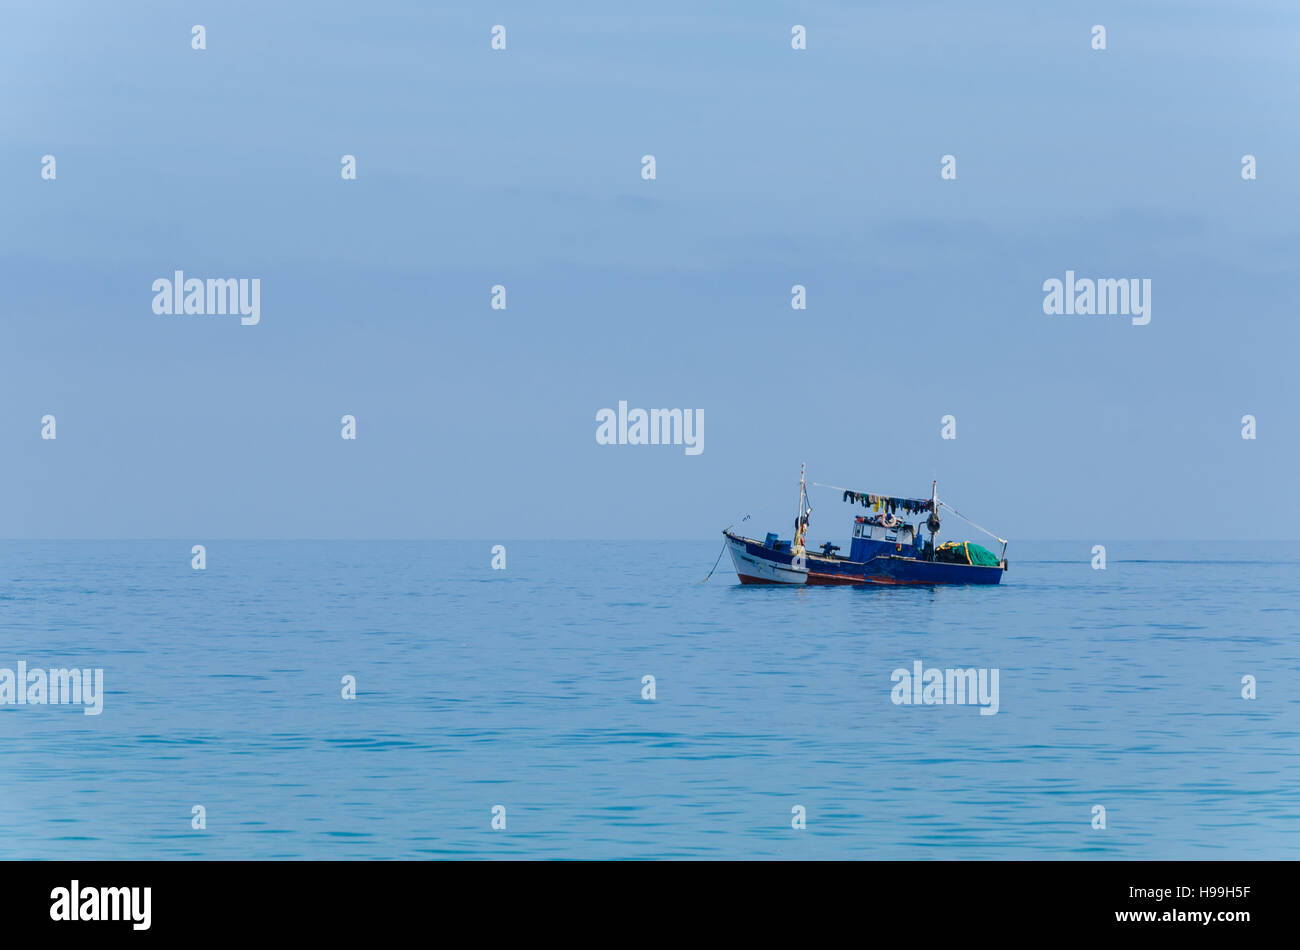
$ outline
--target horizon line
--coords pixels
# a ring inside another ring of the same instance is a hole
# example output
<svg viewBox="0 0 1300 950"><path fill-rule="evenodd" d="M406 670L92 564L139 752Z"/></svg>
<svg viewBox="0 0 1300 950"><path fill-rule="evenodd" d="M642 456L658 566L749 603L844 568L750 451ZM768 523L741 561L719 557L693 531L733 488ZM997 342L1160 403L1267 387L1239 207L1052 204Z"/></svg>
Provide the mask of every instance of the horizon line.
<svg viewBox="0 0 1300 950"><path fill-rule="evenodd" d="M188 538L176 537L22 537L0 536L0 542L50 542L73 543L98 542L137 542L200 543L197 537L204 541L274 542L383 543L472 543L538 542L580 543L605 542L673 543L715 541L716 537L561 537L345 537L193 536ZM1109 543L1169 543L1216 542L1222 539L1178 537L1166 538L1101 537ZM1102 543L1096 535L1090 538L1029 538L1013 539L1008 543ZM1237 539L1249 543L1297 543L1300 538L1270 537Z"/></svg>

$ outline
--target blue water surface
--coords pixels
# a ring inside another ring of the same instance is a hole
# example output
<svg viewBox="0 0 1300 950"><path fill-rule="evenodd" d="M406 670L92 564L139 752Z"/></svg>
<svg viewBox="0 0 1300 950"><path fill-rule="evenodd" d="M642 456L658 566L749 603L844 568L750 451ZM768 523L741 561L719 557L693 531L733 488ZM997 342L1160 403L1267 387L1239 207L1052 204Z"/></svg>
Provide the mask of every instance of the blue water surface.
<svg viewBox="0 0 1300 950"><path fill-rule="evenodd" d="M700 584L719 550L714 542L507 542L507 569L491 570L491 542L208 542L206 571L190 568L190 542L9 542L0 542L0 667L103 667L106 697L99 717L72 706L0 706L0 858L1286 858L1300 856L1300 543L1253 544L1225 557L1208 544L1112 544L1105 571L1092 570L1090 541L1013 545L1005 584L991 588L741 588L725 559L709 583ZM985 716L973 705L894 705L891 674L918 659L926 666L999 669L999 713ZM341 698L343 676L356 676L357 698ZM192 806L206 809L206 830L191 828ZM506 829L492 829L493 806L505 805ZM1258 698L1242 698L1245 675L1256 677ZM656 699L641 699L645 675L655 677ZM806 829L791 828L795 805L806 810ZM1092 827L1095 805L1106 808L1106 829Z"/></svg>

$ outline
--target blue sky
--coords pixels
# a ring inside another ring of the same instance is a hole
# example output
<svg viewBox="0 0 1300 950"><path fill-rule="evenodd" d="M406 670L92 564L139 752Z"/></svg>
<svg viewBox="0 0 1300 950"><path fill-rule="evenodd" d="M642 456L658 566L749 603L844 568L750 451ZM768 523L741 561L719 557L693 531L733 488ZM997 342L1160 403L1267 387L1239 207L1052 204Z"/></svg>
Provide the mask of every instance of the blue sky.
<svg viewBox="0 0 1300 950"><path fill-rule="evenodd" d="M8 6L0 36L0 279L1 536L55 538L703 538L747 512L761 532L788 529L800 461L816 480L872 491L924 494L932 477L956 507L1009 538L1125 538L1300 538L1300 506L1289 499L1296 449L1297 235L1300 8L1291 3L857 3L603 4L472 4L458 10L383 0L366 4L24 3ZM151 282L179 268L191 276L261 278L262 321L153 315ZM1044 315L1042 282L1070 269L1082 276L1151 278L1152 321ZM595 413L618 404L703 409L706 450L595 444ZM813 539L845 537L852 510L814 495ZM338 437L344 412L359 420L355 443ZM941 155L956 155L958 179L940 180ZM790 50L794 23L808 27L808 50ZM356 155L358 180L340 179L341 155ZM808 287L808 310L789 308L794 283ZM490 287L506 285L508 309L489 309ZM43 414L57 415L58 439L39 438ZM1090 49L1091 25L1107 26L1107 50ZM1256 155L1258 180L1241 180L1242 155ZM190 49L192 24L207 27L207 50ZM655 154L658 179L642 181L640 157ZM508 49L490 50L492 25L506 26ZM57 180L40 179L42 155L56 156ZM1240 438L1245 413L1257 416L1258 439ZM957 439L939 438L944 414L957 417Z"/></svg>

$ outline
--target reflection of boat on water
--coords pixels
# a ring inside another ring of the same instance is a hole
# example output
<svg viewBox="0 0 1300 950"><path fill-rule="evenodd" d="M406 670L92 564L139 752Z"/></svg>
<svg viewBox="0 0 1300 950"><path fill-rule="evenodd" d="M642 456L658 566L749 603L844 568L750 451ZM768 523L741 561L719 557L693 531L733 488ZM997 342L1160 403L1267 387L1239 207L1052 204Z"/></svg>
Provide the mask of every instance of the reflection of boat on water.
<svg viewBox="0 0 1300 950"><path fill-rule="evenodd" d="M848 556L839 555L840 547L827 541L816 551L806 551L805 543L810 514L805 477L801 468L800 495L793 540L782 540L770 532L763 541L743 537L726 528L723 532L741 583L815 585L854 584L998 584L1007 568L1005 556L1007 541L974 524L937 497L937 482L933 483L931 497L924 499L882 495L824 486L842 492L844 502L859 503L875 514L855 517ZM940 528L940 507L1003 544L1000 558L980 545L969 542L934 543ZM914 525L906 521L908 515L927 515ZM929 540L921 541L922 530L929 531Z"/></svg>

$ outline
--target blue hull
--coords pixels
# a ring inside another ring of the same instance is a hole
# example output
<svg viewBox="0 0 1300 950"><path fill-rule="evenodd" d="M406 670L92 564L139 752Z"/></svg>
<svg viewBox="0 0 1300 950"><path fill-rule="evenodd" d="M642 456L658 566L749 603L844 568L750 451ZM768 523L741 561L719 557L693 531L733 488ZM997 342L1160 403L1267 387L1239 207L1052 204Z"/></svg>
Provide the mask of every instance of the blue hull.
<svg viewBox="0 0 1300 950"><path fill-rule="evenodd" d="M983 566L930 561L898 557L878 557L866 563L864 573L870 582L885 584L999 584L1005 569L1001 566Z"/></svg>
<svg viewBox="0 0 1300 950"><path fill-rule="evenodd" d="M796 558L788 549L778 550L757 540L744 537L725 531L740 582L744 584L848 585L879 584L890 585L999 584L1005 568L1001 566L979 566L926 560L895 553L877 555L865 561L857 561L842 557L829 557L809 552L802 558Z"/></svg>

